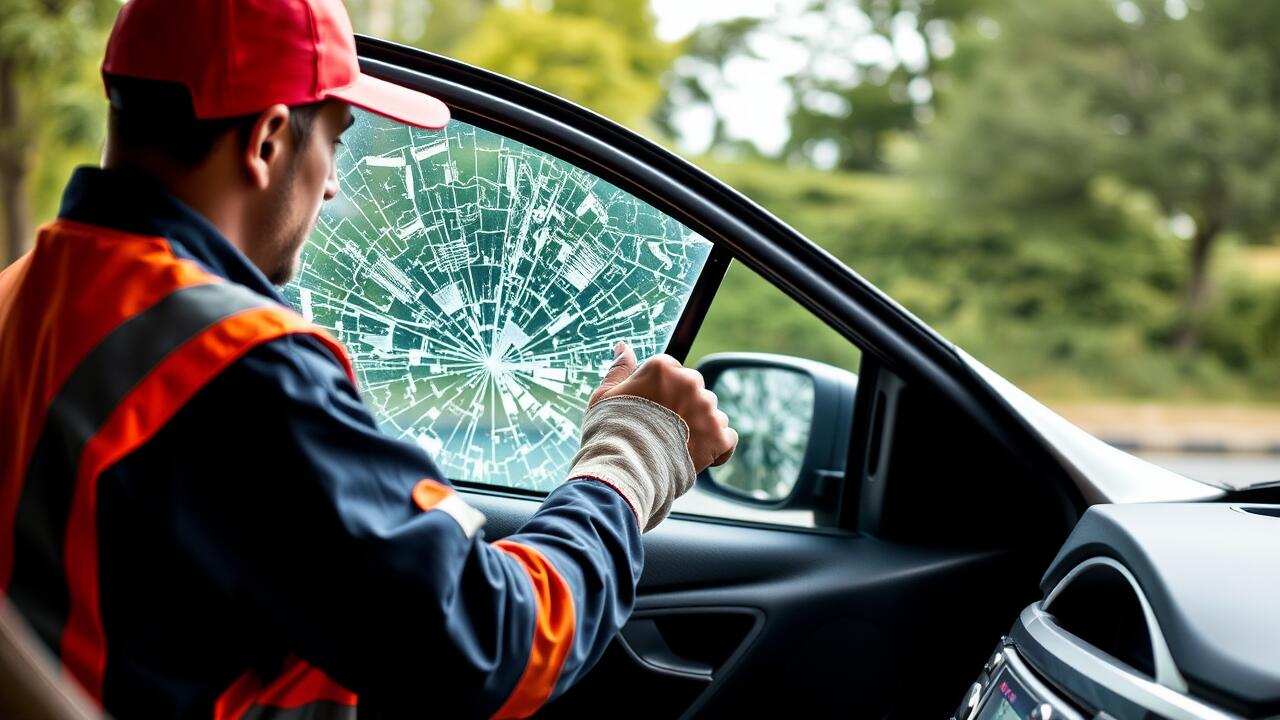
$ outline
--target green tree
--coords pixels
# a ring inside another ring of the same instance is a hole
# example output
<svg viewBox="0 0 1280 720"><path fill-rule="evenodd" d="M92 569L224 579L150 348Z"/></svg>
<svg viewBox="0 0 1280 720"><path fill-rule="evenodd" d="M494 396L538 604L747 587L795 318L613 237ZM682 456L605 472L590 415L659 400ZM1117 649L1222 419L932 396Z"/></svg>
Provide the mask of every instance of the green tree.
<svg viewBox="0 0 1280 720"><path fill-rule="evenodd" d="M657 39L646 0L559 0L545 9L528 3L490 7L455 52L460 59L527 82L579 103L610 118L634 126L645 123L661 95L659 77L675 57L676 48Z"/></svg>
<svg viewBox="0 0 1280 720"><path fill-rule="evenodd" d="M356 32L448 55L466 37L472 32L494 0L347 0L346 5Z"/></svg>
<svg viewBox="0 0 1280 720"><path fill-rule="evenodd" d="M811 0L807 13L820 20L812 25L822 31L812 40L797 36L811 51L803 67L787 79L795 101L789 117L790 135L783 153L789 158L813 163L821 158L821 149L842 169L880 171L888 169L884 141L893 134L915 130L921 117L928 117L933 110L934 83L953 53L953 36L981 12L987 2L980 0ZM851 51L856 43L882 48L878 55Z"/></svg>
<svg viewBox="0 0 1280 720"><path fill-rule="evenodd" d="M1183 309L1171 341L1188 355L1197 348L1210 297L1210 261L1214 245L1229 231L1257 239L1271 238L1280 222L1280 119L1273 38L1280 29L1280 13L1253 13L1258 4L1217 0L1223 7L1219 17L1160 0L1016 0L997 15L1000 31L967 76L960 76L934 129L930 155L939 183L967 213L1011 212L1030 226L1044 211L1088 213L1090 183L1107 176L1150 194L1188 240ZM1247 7L1251 32L1238 36L1223 29L1231 18L1239 20Z"/></svg>
<svg viewBox="0 0 1280 720"><path fill-rule="evenodd" d="M113 0L0 0L0 205L3 209L3 246L9 261L23 253L31 238L31 185L35 158L64 153L68 147L89 145L101 134L101 85L96 102L86 96L84 74L86 58L101 56L105 32L120 5Z"/></svg>

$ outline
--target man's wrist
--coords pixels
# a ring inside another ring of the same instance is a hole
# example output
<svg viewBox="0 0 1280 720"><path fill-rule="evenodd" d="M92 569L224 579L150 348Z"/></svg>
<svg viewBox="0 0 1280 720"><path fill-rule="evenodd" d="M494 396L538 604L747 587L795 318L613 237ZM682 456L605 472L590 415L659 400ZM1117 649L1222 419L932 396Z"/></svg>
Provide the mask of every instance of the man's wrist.
<svg viewBox="0 0 1280 720"><path fill-rule="evenodd" d="M580 473L570 477L567 481L581 480L592 481L596 481L605 485L618 494L624 500L637 522L637 524L642 530L647 518L641 518L640 513L637 508L637 500L627 492L621 485L602 476L588 473Z"/></svg>
<svg viewBox="0 0 1280 720"><path fill-rule="evenodd" d="M694 482L694 468L687 447L689 428L680 416L666 407L637 396L617 395L599 401L590 407L583 420L581 447L574 459L570 477L589 476L603 481L619 492L632 508L642 529L647 531L657 525L669 512L674 499L688 490Z"/></svg>

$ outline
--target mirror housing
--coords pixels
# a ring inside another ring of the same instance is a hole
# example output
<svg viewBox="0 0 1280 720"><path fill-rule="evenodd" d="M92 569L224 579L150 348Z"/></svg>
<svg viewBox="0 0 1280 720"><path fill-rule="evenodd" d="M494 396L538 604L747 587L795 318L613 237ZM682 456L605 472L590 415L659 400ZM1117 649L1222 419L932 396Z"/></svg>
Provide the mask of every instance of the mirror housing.
<svg viewBox="0 0 1280 720"><path fill-rule="evenodd" d="M716 468L709 468L698 474L697 483L700 488L719 497L760 508L812 510L816 513L835 512L836 493L846 474L857 386L857 375L848 371L804 358L764 353L720 353L706 356L696 367L703 375L707 387L718 394L717 384L737 372L770 370L799 375L808 380L812 387L812 409L806 441L790 491L779 497L745 491L715 480ZM799 386L782 383L773 390L793 393ZM742 436L739 443L739 452L751 438ZM734 413L727 411L731 426L736 428ZM760 407L757 411L763 413L770 408ZM789 398L779 396L779 404Z"/></svg>

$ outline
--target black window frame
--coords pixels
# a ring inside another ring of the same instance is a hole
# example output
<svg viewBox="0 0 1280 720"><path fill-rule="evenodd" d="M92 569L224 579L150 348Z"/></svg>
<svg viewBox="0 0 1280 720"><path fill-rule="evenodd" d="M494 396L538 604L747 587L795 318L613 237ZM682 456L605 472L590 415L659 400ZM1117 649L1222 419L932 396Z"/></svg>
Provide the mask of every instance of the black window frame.
<svg viewBox="0 0 1280 720"><path fill-rule="evenodd" d="M969 367L950 343L846 265L752 201L679 156L608 119L557 96L512 79L440 55L363 35L355 36L362 72L436 96L448 105L454 118L524 143L599 176L681 222L712 243L712 249L672 335L667 352L683 362L731 260L742 263L861 349L864 371L884 367L910 384L934 391L952 403L1000 443L1026 461L1030 470L1051 482L1068 513L1078 516L1087 504L1067 472L1033 428ZM796 531L857 531L857 503L844 503L837 528L805 529L702 516L688 516L701 521L754 525ZM546 493L475 483L457 483L470 492L541 499ZM865 452L869 421L855 416L852 452ZM850 458L849 468L862 468L861 456ZM861 482L861 476L851 472L845 483ZM845 487L844 497L858 496Z"/></svg>

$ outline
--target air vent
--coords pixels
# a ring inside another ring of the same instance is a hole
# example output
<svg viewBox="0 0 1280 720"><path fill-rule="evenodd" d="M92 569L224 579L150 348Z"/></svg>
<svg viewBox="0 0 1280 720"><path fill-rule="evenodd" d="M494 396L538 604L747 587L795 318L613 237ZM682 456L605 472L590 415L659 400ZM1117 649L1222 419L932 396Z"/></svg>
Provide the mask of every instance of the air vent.
<svg viewBox="0 0 1280 720"><path fill-rule="evenodd" d="M1154 679L1156 675L1151 636L1143 603L1129 579L1116 563L1095 561L1083 564L1070 573L1044 603L1044 609L1053 619L1056 625L1097 649L1128 665L1136 671Z"/></svg>

